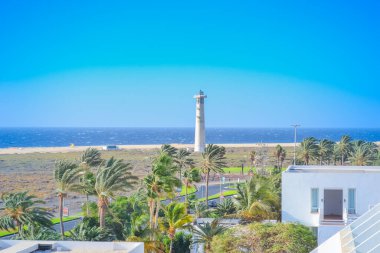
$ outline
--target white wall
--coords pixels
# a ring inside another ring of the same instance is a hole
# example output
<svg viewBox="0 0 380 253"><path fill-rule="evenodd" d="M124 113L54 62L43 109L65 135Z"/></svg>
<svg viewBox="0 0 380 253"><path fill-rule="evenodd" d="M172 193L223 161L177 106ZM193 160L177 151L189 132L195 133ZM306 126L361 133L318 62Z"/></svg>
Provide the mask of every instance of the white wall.
<svg viewBox="0 0 380 253"><path fill-rule="evenodd" d="M320 226L318 229L318 236L317 240L319 246L320 245L328 239L337 233L345 227L343 226L337 226L330 225L326 226Z"/></svg>
<svg viewBox="0 0 380 253"><path fill-rule="evenodd" d="M322 244L317 248L312 251L311 253L342 253L341 246L340 234L336 234Z"/></svg>
<svg viewBox="0 0 380 253"><path fill-rule="evenodd" d="M380 202L380 173L347 173L309 172L305 173L299 172L286 172L282 173L282 221L299 222L308 226L318 226L319 214L313 214L310 212L311 204L311 188L319 188L319 207L323 207L324 189L343 189L343 207L348 208L348 188L356 188L356 211L359 216L367 211L370 205L374 205Z"/></svg>

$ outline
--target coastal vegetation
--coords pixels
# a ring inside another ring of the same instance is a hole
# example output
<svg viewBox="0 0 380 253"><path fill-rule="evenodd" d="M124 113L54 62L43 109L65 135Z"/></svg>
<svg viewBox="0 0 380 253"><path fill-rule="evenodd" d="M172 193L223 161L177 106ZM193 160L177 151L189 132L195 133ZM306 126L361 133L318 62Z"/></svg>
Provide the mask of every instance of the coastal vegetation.
<svg viewBox="0 0 380 253"><path fill-rule="evenodd" d="M209 247L211 248L213 253L221 253L228 252L232 253L249 252L256 252L277 253L288 252L307 253L313 250L317 245L316 240L310 229L302 225L290 224L284 224L280 223L276 224L250 223L252 224L237 226L227 230L213 237Z"/></svg>
<svg viewBox="0 0 380 253"><path fill-rule="evenodd" d="M137 174L133 163L127 157L123 159L110 156L91 148L76 157L68 156L55 162L52 171L55 184L54 200L57 204L58 216L52 221L53 214L41 199L27 192L3 193L0 214L0 229L4 231L17 232L17 239L45 240L52 239L99 241L123 240L144 242L146 252L189 252L190 247L203 247L208 252L308 252L316 246L315 238L309 229L301 225L280 223L281 197L281 175L284 165L293 163L290 157L292 149L279 145L270 150L264 144L253 150L245 150L245 153L229 152L223 146L209 144L201 155L194 154L184 149L178 149L170 145L164 145L157 151L144 158L147 168L144 175ZM379 160L378 146L374 143L351 139L347 136L343 136L341 142L335 143L326 139L306 138L297 146L297 164L316 165L338 164L363 166L377 164ZM64 222L69 218L63 217L63 210L69 194L73 199L83 197L81 219L74 228L68 231L64 231ZM226 218L239 220L240 226L226 227L221 221ZM209 188L216 185L221 190L217 193L209 194ZM59 220L60 224L59 234L54 230L51 225ZM213 218L208 222L197 223L197 218ZM204 187L204 197L200 194L199 186ZM214 199L219 199L219 203L211 204ZM230 166L233 159L235 166Z"/></svg>
<svg viewBox="0 0 380 253"><path fill-rule="evenodd" d="M379 148L375 143L358 140L353 141L350 136L345 135L341 137L340 141L336 143L330 140L325 139L319 140L313 137L305 138L300 144L297 151L297 158L298 156L297 164L303 164L307 165L311 164L322 165L353 165L357 166L374 165L379 164Z"/></svg>
<svg viewBox="0 0 380 253"><path fill-rule="evenodd" d="M63 213L63 207L64 199L69 191L75 191L78 186L77 179L79 178L81 171L77 164L73 162L63 160L57 162L55 166L54 175L55 181L57 186L56 191L57 189L57 194L59 201L59 213L60 225L62 240L64 237Z"/></svg>

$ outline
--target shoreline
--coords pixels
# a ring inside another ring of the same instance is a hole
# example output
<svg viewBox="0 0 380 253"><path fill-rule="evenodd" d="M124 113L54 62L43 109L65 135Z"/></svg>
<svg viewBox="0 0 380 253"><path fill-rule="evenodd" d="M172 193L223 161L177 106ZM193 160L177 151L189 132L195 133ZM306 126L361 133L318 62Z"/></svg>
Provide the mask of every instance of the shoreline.
<svg viewBox="0 0 380 253"><path fill-rule="evenodd" d="M82 152L90 147L95 148L102 151L104 146L94 145L96 146L76 146L72 147L68 146L64 147L20 147L0 148L0 155L22 154L39 153L61 153ZM280 144L282 147L289 148L294 147L294 143L282 143L278 142L276 143L233 143L215 144L229 148L257 148L263 146L272 148ZM162 144L142 144L138 145L115 145L121 148L117 151L130 150L144 150L159 149ZM185 144L171 143L171 145L177 148L187 148L192 149L194 144ZM380 141L373 142L379 146L380 146ZM295 145L299 145L298 141Z"/></svg>
<svg viewBox="0 0 380 253"><path fill-rule="evenodd" d="M104 146L95 145L97 146L76 146L72 147L68 146L64 147L20 147L0 148L0 155L15 154L43 153L59 153L82 152L90 147L95 148L102 151ZM227 148L255 148L259 147L263 145L267 147L274 147L278 145L285 147L293 147L295 143L241 143L237 144L233 143L226 144L215 144L223 146ZM162 144L143 144L139 145L116 145L122 150L144 150L159 149ZM185 144L171 143L171 145L177 148L187 148L192 149L195 144Z"/></svg>

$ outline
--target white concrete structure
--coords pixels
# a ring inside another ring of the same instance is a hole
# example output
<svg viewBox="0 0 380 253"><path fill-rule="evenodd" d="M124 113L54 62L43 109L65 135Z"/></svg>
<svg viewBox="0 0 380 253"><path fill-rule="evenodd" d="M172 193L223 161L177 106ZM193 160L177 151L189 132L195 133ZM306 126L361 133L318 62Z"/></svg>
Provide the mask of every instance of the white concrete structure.
<svg viewBox="0 0 380 253"><path fill-rule="evenodd" d="M287 170L282 173L282 222L296 222L311 227L318 237L318 244L320 244L360 216L366 212L372 207L380 202L380 166L290 166Z"/></svg>
<svg viewBox="0 0 380 253"><path fill-rule="evenodd" d="M349 225L331 237L319 246L319 247L312 251L312 253L380 253L380 204L378 204L372 208L357 219Z"/></svg>
<svg viewBox="0 0 380 253"><path fill-rule="evenodd" d="M198 94L193 97L196 99L196 116L195 133L194 152L203 152L205 148L205 125L204 104L204 99L207 98L207 97L201 89Z"/></svg>
<svg viewBox="0 0 380 253"><path fill-rule="evenodd" d="M53 252L64 252L73 253L77 252L86 253L101 253L108 252L131 253L144 253L144 242L100 242L78 241L40 241L18 240L0 240L0 253L39 253L46 252L44 253Z"/></svg>

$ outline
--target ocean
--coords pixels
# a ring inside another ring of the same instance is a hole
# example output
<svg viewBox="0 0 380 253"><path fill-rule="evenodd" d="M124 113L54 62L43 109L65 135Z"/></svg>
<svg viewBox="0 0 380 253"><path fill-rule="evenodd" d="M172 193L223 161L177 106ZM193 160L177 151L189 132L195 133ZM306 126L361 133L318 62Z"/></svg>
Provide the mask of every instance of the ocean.
<svg viewBox="0 0 380 253"><path fill-rule="evenodd" d="M155 144L174 143L191 144L194 140L194 128L0 128L0 148L17 147L61 147L68 146L72 143L78 146L103 145L132 145ZM288 128L206 128L206 143L257 143L261 142L266 143L288 143L294 141L294 129L290 127ZM326 138L334 141L338 141L342 135L348 135L355 139L360 139L368 141L380 141L380 129L376 129L322 128L304 128L300 127L297 131L297 139L302 140L303 138L312 136L319 139Z"/></svg>

